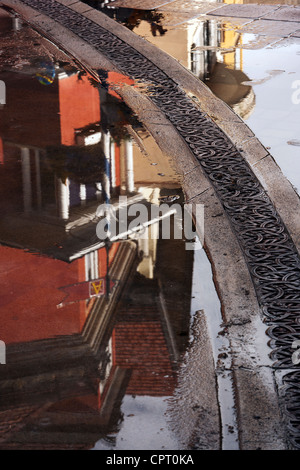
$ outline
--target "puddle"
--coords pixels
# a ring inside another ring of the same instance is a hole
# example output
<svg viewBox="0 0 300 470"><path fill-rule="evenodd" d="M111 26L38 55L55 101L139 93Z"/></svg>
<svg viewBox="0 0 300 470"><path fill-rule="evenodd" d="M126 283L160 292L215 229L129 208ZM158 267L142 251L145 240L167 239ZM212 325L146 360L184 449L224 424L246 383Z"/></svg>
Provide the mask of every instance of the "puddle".
<svg viewBox="0 0 300 470"><path fill-rule="evenodd" d="M300 146L300 140L294 139L295 140L288 141L287 144L290 145L296 146Z"/></svg>
<svg viewBox="0 0 300 470"><path fill-rule="evenodd" d="M167 226L173 232L179 226L173 211L184 205L180 178L155 141L118 95L118 86L136 84L123 75L99 70L100 81L31 29L11 19L0 11L0 170L2 184L0 190L0 274L2 285L0 300L1 329L0 334L0 449L176 450L213 448L220 445L223 450L237 450L239 446L230 346L224 331L220 302L214 287L211 267L203 249L187 250L185 237L164 236ZM88 3L98 6L110 16L172 55L202 80L243 118L270 151L292 183L300 189L300 164L296 152L299 145L297 124L299 68L295 59L300 51L299 39L256 34L247 29L250 19L207 19L207 3L193 2L193 12L182 11L182 1L174 14L171 1L158 10L119 8L93 1ZM221 425L221 443L216 435ZM158 211L165 204L165 213Z"/></svg>
<svg viewBox="0 0 300 470"><path fill-rule="evenodd" d="M204 308L207 316L214 307L204 305L195 287L200 281L195 272L202 272L210 291L214 291L211 274L200 269L200 264L208 263L203 250L186 249L186 238L171 236L179 221L174 215L174 206L179 210L184 202L179 177L154 140L118 95L115 84L132 84L128 78L115 73L100 71L101 83L37 33L24 25L13 25L10 18L4 14L0 22L1 49L0 82L5 93L0 111L0 170L2 182L0 192L1 324L0 337L6 353L0 372L0 449L184 449L177 431L179 423L172 413L172 399L179 389L178 380L192 380L181 366L189 358L193 339L192 328L195 312ZM147 220L136 221L137 211L146 209ZM184 448L197 448L199 440L191 438ZM214 323L219 332L221 319L218 315ZM234 409L225 423L231 426ZM171 237L163 236L169 226ZM129 215L130 226L122 218ZM163 206L166 212L153 211ZM216 334L213 330L211 338L214 344ZM201 250L201 259L195 257Z"/></svg>
<svg viewBox="0 0 300 470"><path fill-rule="evenodd" d="M180 0L157 6L153 11L138 9L120 8L121 4L128 6L130 2L115 2L98 3L99 9L174 57L182 64L208 85L215 94L233 108L235 112L241 116L271 154L299 194L300 188L300 164L297 147L288 143L297 140L300 102L299 87L300 68L298 57L300 50L300 38L296 35L300 25L293 21L280 21L281 13L267 20L251 18L252 12L249 18L215 17L206 15L213 5L209 2L193 2L188 6L186 2ZM273 5L299 5L299 0L289 1L277 1L255 2L266 7L265 15ZM157 26L154 34L153 28L154 22ZM159 34L158 25L163 32ZM231 1L227 3L240 3Z"/></svg>

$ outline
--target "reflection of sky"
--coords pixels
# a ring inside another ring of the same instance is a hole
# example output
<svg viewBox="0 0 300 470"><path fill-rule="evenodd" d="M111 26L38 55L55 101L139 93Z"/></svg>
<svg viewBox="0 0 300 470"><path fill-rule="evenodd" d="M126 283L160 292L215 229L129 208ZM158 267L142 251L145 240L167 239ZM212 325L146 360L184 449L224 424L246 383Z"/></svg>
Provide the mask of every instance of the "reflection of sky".
<svg viewBox="0 0 300 470"><path fill-rule="evenodd" d="M122 403L121 410L124 415L124 419L119 432L116 438L116 446L110 445L105 441L101 440L96 443L94 450L160 450L162 449L175 450L179 449L175 439L169 430L165 415L168 405L166 397L135 396L125 395Z"/></svg>
<svg viewBox="0 0 300 470"><path fill-rule="evenodd" d="M243 70L253 82L253 88L256 98L256 103L254 111L246 122L251 129L266 147L270 147L270 152L284 173L300 193L300 147L287 144L287 141L300 140L300 104L293 104L292 95L294 91L292 85L295 80L300 80L300 39L297 38L283 41L275 46L255 50L243 49ZM253 35L243 35L243 44L253 40Z"/></svg>

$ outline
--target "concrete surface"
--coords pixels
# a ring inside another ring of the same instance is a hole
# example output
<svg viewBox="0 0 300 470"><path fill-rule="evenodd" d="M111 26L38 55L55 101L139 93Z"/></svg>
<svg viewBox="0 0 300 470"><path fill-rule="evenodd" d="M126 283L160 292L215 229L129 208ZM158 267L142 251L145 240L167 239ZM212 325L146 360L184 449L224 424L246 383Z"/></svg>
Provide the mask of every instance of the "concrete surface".
<svg viewBox="0 0 300 470"><path fill-rule="evenodd" d="M261 314L247 266L238 243L216 194L186 145L176 131L148 98L133 87L124 87L120 92L125 100L154 137L163 151L174 160L175 167L182 176L182 182L187 201L192 203L194 208L199 204L205 204L205 247L212 264L215 282L222 304L224 323L227 327L231 348L238 414L239 430L239 444L241 449L286 449L286 439L277 392L277 388L268 358L268 350L257 348L257 342L266 344L265 328L260 319ZM231 109L212 94L205 85L173 59L97 11L88 8L80 2L69 0L60 0L60 4L69 5L70 9L79 12L113 33L142 53L180 85L200 108L218 124L241 151L268 193L298 246L300 248L300 240L297 240L300 228L299 211L300 207L299 199L291 185L282 174L272 158L251 131ZM91 70L104 67L111 70L117 70L114 64L86 43L54 21L26 6L20 0L3 0L3 4L13 7L33 26L75 57ZM210 15L222 14L228 16L243 15L249 18L257 18L258 13L255 5L229 5L220 8ZM275 14L278 8L271 5L260 9L260 16ZM152 2L157 6L163 2ZM170 6L172 2L164 2ZM294 210L290 210L291 204Z"/></svg>

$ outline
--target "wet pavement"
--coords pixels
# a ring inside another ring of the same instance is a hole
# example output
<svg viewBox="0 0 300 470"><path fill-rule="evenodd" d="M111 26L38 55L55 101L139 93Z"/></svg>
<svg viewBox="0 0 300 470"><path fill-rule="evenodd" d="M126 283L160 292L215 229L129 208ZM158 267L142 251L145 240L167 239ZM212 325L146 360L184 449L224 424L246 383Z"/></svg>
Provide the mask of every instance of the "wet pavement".
<svg viewBox="0 0 300 470"><path fill-rule="evenodd" d="M150 2L149 6L143 2L126 0L113 0L106 3L98 2L98 8L172 56L207 84L214 93L231 107L242 118L269 151L285 175L299 193L300 189L299 138L299 106L297 81L300 71L298 56L300 52L300 10L299 3L272 2L255 5L246 2L226 5L213 2L194 1L188 2L180 0L165 2Z"/></svg>
<svg viewBox="0 0 300 470"><path fill-rule="evenodd" d="M94 74L25 25L1 12L1 57L0 79L6 84L6 100L0 110L1 162L2 184L0 198L1 224L1 273L4 289L0 306L4 321L0 336L6 345L6 364L2 371L0 409L1 448L110 449L239 449L238 424L229 343L222 319L222 307L213 282L213 270L203 250L186 250L186 239L166 239L160 236L163 225L150 217L148 226L133 232L125 239L121 226L110 241L97 237L97 228L103 214L98 209L108 202L113 208L113 220L120 222L124 208L130 211L139 202L146 208L168 203L170 212L167 217L173 229L172 207L183 204L182 178L157 143L118 94L123 86L137 86L127 75L101 69ZM272 108L274 88L266 86L275 83L280 96L297 70L294 59L298 55L297 20L276 36L273 29L262 35L257 13L253 21L253 5L232 5L216 19L210 5L194 1L186 12L186 2L153 2L147 2L147 8L157 8L140 15L132 11L113 11L109 16L124 15L116 19L172 55L208 85L248 123L279 161L287 147L297 151L296 128L292 127L298 107L286 105L286 96ZM264 5L262 15L272 21L283 21L286 9ZM277 142L271 127L280 118L286 121L286 130ZM296 154L279 166L290 168L297 186ZM234 15L232 7L243 7L243 20ZM274 64L282 47L284 52L279 70ZM140 10L141 2L122 2L126 6ZM203 433L203 409L211 411L204 419L205 429ZM119 0L105 7L121 4Z"/></svg>
<svg viewBox="0 0 300 470"><path fill-rule="evenodd" d="M195 377L193 371L187 373L185 368L192 361L186 352L193 344L193 328L197 328L198 312L203 306L197 281L193 280L194 267L202 265L210 291L215 293L209 264L203 252L197 261L192 250L185 250L185 239L161 239L159 223L150 220L149 237L134 234L126 242L118 232L113 243L96 237L96 228L100 218L97 211L105 201L117 207L120 195L129 209L138 203L158 205L184 202L179 176L149 134L115 91L114 84L131 83L127 77L108 72L100 85L91 75L40 35L21 22L15 27L9 17L1 10L1 55L0 78L6 84L6 102L1 109L1 190L0 201L1 223L1 339L6 345L5 366L1 367L0 430L0 449L177 449L198 447L199 439L197 427L199 398L193 394L194 406L186 424L174 411L177 406L172 400L179 400L185 408L186 379ZM178 434L178 419L183 427L189 425L190 437ZM232 427L233 411L227 416L226 425ZM215 327L220 330L221 313L216 316ZM229 446L235 446L235 435L230 434ZM224 344L220 344L214 354L224 351ZM109 176L106 170L106 159L110 162Z"/></svg>

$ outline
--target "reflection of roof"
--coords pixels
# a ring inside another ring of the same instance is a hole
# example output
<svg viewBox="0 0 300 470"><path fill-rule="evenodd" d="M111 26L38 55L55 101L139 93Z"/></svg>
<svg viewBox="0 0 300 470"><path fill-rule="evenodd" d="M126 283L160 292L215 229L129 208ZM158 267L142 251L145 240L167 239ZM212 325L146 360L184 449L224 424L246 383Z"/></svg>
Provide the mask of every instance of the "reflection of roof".
<svg viewBox="0 0 300 470"><path fill-rule="evenodd" d="M124 308L120 314L120 318L114 329L116 350L116 362L120 367L133 369L126 393L128 394L154 396L162 396L171 395L174 389L174 380L170 356L162 329L162 325L157 306L133 305Z"/></svg>
<svg viewBox="0 0 300 470"><path fill-rule="evenodd" d="M67 221L62 221L57 218L44 216L33 212L31 215L9 214L1 219L0 224L1 233L0 236L0 243L3 245L18 248L22 248L33 253L38 253L49 257L67 262L70 262L82 257L86 254L99 249L105 247L105 240L99 239L96 232L97 225L101 219L97 216L97 212L100 206L99 200L82 207L77 208ZM144 206L148 212L148 218L145 222L145 226L151 225L165 217L171 217L172 213L172 206L170 206L170 210L154 218L151 218L151 210L152 204L144 198L142 193L135 193L127 198L126 207L129 212L131 206L138 202ZM119 234L119 223L116 222L116 234L110 239L113 243L124 237L129 238L130 233L126 231ZM119 211L121 207L118 200L111 200L111 206L114 210L114 220L119 221ZM127 228L131 226L138 228L138 224L131 224L131 222L136 220L136 215L132 216L128 216L128 223ZM131 232L134 233L134 227Z"/></svg>
<svg viewBox="0 0 300 470"><path fill-rule="evenodd" d="M217 62L211 75L209 80L206 84L216 96L226 103L231 107L244 119L248 117L254 108L255 102L255 96L252 87L248 85L244 85L242 82L249 81L249 78L243 71L229 68L225 64Z"/></svg>
<svg viewBox="0 0 300 470"><path fill-rule="evenodd" d="M1 244L7 246L24 249L35 253L39 253L55 259L70 262L83 256L88 253L99 249L105 246L104 241L99 239L96 234L96 227L99 220L96 215L98 209L100 204L99 201L92 201L85 206L76 208L67 221L60 220L58 217L53 217L33 212L28 215L24 215L17 213L9 214L1 218L0 225L1 232L0 239ZM128 198L129 204L141 201L143 197L141 194L136 194Z"/></svg>

